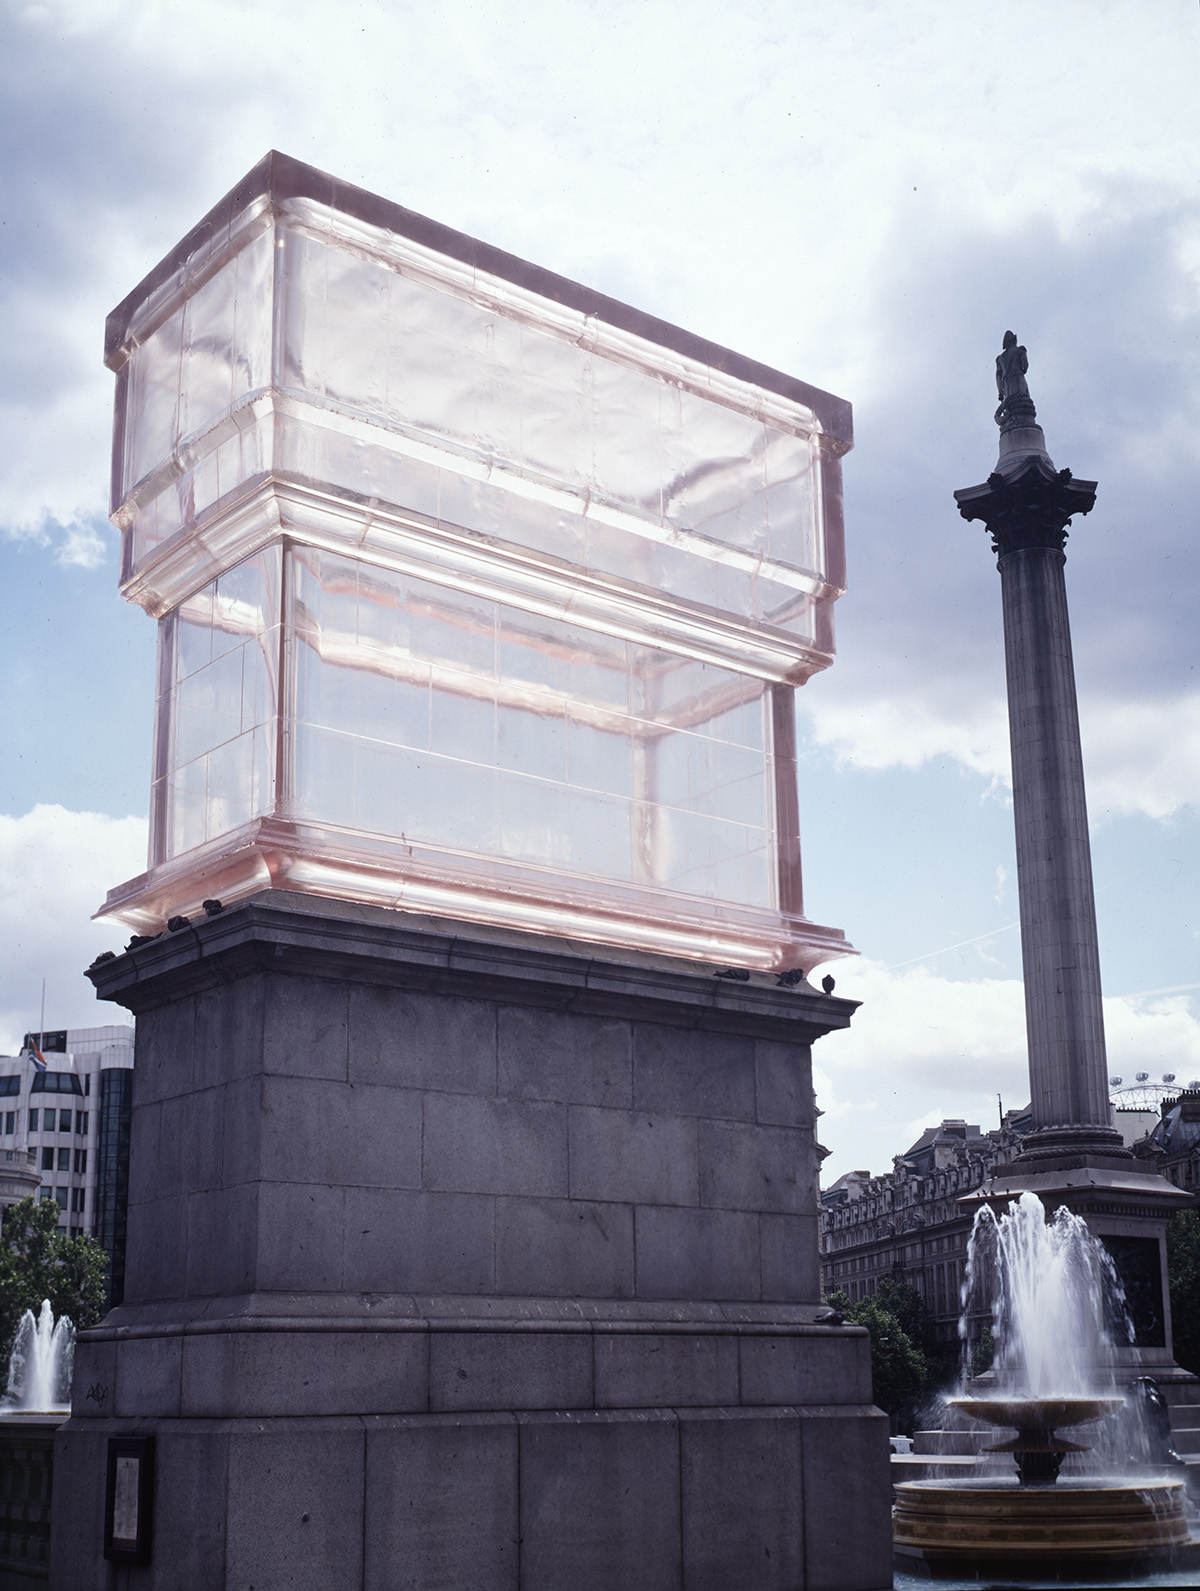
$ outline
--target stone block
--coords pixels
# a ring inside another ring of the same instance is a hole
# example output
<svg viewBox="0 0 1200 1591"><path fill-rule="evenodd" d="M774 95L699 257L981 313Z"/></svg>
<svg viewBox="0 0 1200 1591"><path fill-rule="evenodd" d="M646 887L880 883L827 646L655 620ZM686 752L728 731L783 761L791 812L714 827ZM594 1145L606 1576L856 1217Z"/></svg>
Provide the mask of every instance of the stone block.
<svg viewBox="0 0 1200 1591"><path fill-rule="evenodd" d="M179 1336L129 1337L120 1343L115 1393L111 1408L112 1415L122 1418L136 1418L144 1416L177 1416L180 1411L182 1340Z"/></svg>
<svg viewBox="0 0 1200 1591"><path fill-rule="evenodd" d="M131 1125L128 1196L128 1203L140 1205L161 1196L179 1194L176 1156L163 1154L162 1117L163 1107L160 1101L147 1103L134 1112Z"/></svg>
<svg viewBox="0 0 1200 1591"><path fill-rule="evenodd" d="M219 1141L221 1148L220 1186L229 1187L259 1180L262 1126L262 1076L253 1076L232 1081L223 1087L221 1094Z"/></svg>
<svg viewBox="0 0 1200 1591"><path fill-rule="evenodd" d="M637 1297L646 1299L757 1300L760 1295L758 1218L752 1214L717 1210L679 1209L638 1206L635 1215L636 1271Z"/></svg>
<svg viewBox="0 0 1200 1591"><path fill-rule="evenodd" d="M289 1420L239 1421L229 1436L227 1573L223 1591L314 1591L314 1566L319 1566L319 1591L362 1591L364 1458L365 1434L361 1420L350 1420Z"/></svg>
<svg viewBox="0 0 1200 1591"><path fill-rule="evenodd" d="M493 1196L388 1189L348 1188L345 1205L344 1286L355 1291L465 1294L490 1292L495 1284L494 1201Z"/></svg>
<svg viewBox="0 0 1200 1591"><path fill-rule="evenodd" d="M498 1012L498 1092L509 1097L546 1100L628 1109L632 1107L632 1040L630 1024L623 1020L552 1012L520 1006L501 1006Z"/></svg>
<svg viewBox="0 0 1200 1591"><path fill-rule="evenodd" d="M801 1420L795 1411L679 1411L684 1591L724 1591L753 1586L755 1591L791 1591L808 1586L804 1553L806 1517L813 1517L801 1483ZM859 1522L846 1520L846 1534L854 1534ZM845 1519L844 1505L838 1517Z"/></svg>
<svg viewBox="0 0 1200 1591"><path fill-rule="evenodd" d="M594 1342L595 1405L599 1408L642 1408L736 1404L738 1400L738 1346L736 1337L713 1334L660 1333L656 1334L597 1333Z"/></svg>
<svg viewBox="0 0 1200 1591"><path fill-rule="evenodd" d="M750 1121L755 1120L755 1078L754 1039L694 1029L681 1029L650 1023L638 1023L633 1032L635 1110Z"/></svg>
<svg viewBox="0 0 1200 1591"><path fill-rule="evenodd" d="M364 1591L519 1591L518 1503L518 1428L512 1415L462 1415L367 1421L366 1466Z"/></svg>
<svg viewBox="0 0 1200 1591"><path fill-rule="evenodd" d="M367 1084L350 1084L310 1078L264 1077L262 1088L260 1176L265 1180L419 1188L421 1181L421 1096L418 1092Z"/></svg>
<svg viewBox="0 0 1200 1591"><path fill-rule="evenodd" d="M591 1333L583 1329L544 1332L528 1330L449 1331L435 1327L429 1334L429 1408L431 1412L476 1411L591 1407L593 1398Z"/></svg>
<svg viewBox="0 0 1200 1591"><path fill-rule="evenodd" d="M252 1182L238 1186L192 1195L187 1199L186 1295L190 1297L210 1297L247 1291L254 1285L257 1260L258 1213L258 1186Z"/></svg>
<svg viewBox="0 0 1200 1591"><path fill-rule="evenodd" d="M527 1296L618 1298L633 1297L634 1285L633 1216L631 1206L586 1201L504 1198L496 1200L496 1287L499 1292Z"/></svg>
<svg viewBox="0 0 1200 1591"><path fill-rule="evenodd" d="M678 1117L648 1115L576 1105L570 1109L570 1194L577 1199L669 1205L696 1205L699 1194L696 1122Z"/></svg>
<svg viewBox="0 0 1200 1591"><path fill-rule="evenodd" d="M135 1204L130 1202L127 1215L127 1252L125 1282L125 1301L129 1303L181 1297L185 1291L188 1200L178 1195Z"/></svg>
<svg viewBox="0 0 1200 1591"><path fill-rule="evenodd" d="M819 1251L819 1218L816 1214L782 1215L764 1213L759 1216L763 1300L773 1302L817 1302L821 1297Z"/></svg>
<svg viewBox="0 0 1200 1591"><path fill-rule="evenodd" d="M490 1002L358 984L350 987L349 1004L350 1039L349 1060L351 1081L399 1087L492 1095L496 1092L496 1012Z"/></svg>
<svg viewBox="0 0 1200 1591"><path fill-rule="evenodd" d="M275 1076L300 1077L344 1082L349 1080L349 984L342 980L272 974L267 976L264 991L262 1060L264 1072Z"/></svg>
<svg viewBox="0 0 1200 1591"><path fill-rule="evenodd" d="M431 1190L555 1197L567 1194L567 1108L557 1104L431 1093L424 1095L423 1185Z"/></svg>
<svg viewBox="0 0 1200 1591"><path fill-rule="evenodd" d="M743 1405L812 1404L870 1404L872 1394L869 1343L856 1329L816 1327L802 1335L743 1335L740 1339L741 1399Z"/></svg>
<svg viewBox="0 0 1200 1591"><path fill-rule="evenodd" d="M230 1331L187 1333L183 1340L182 1353L180 1410L184 1418L223 1418L229 1413L237 1381L237 1345L235 1334Z"/></svg>
<svg viewBox="0 0 1200 1591"><path fill-rule="evenodd" d="M195 1091L190 1096L165 1099L161 1106L160 1136L155 1161L163 1176L162 1191L176 1191L188 1194L221 1186L223 1173L224 1088L208 1088ZM136 1150L131 1143L131 1170ZM139 1143L136 1152L140 1154L147 1146Z"/></svg>
<svg viewBox="0 0 1200 1591"><path fill-rule="evenodd" d="M115 1409L119 1359L117 1343L113 1340L91 1342L82 1334L77 1340L73 1364L72 1391L72 1417L89 1419L111 1417Z"/></svg>
<svg viewBox="0 0 1200 1591"><path fill-rule="evenodd" d="M157 1497L170 1500L170 1505L156 1508L152 1562L154 1591L196 1591L200 1588L232 1586L235 1580L226 1581L226 1501L228 1494L228 1440L225 1432L179 1422L160 1435L156 1444ZM145 1571L126 1570L131 1586L146 1578ZM100 1578L66 1584L103 1586L109 1583Z"/></svg>
<svg viewBox="0 0 1200 1591"><path fill-rule="evenodd" d="M680 1591L679 1429L674 1414L657 1410L634 1412L537 1413L519 1416L521 1499L521 1591L616 1591L616 1587L652 1591ZM730 1583L726 1590L751 1586L745 1577Z"/></svg>
<svg viewBox="0 0 1200 1591"><path fill-rule="evenodd" d="M344 1189L314 1184L263 1183L258 1186L258 1226L255 1271L257 1287L264 1290L337 1291L342 1287L343 1267Z"/></svg>
<svg viewBox="0 0 1200 1591"><path fill-rule="evenodd" d="M204 1088L259 1073L263 1064L264 1013L266 974L258 973L235 979L214 989L207 990L182 1003L193 1007L192 1084L193 1088Z"/></svg>
<svg viewBox="0 0 1200 1591"><path fill-rule="evenodd" d="M94 1419L81 1421L74 1418L59 1427L54 1439L52 1517L49 1545L49 1585L68 1591L111 1586L109 1565L102 1557L104 1502L107 1468L107 1443L110 1435L129 1432L128 1422ZM9 1583L17 1588L22 1584L14 1572ZM5 1476L5 1491L12 1482Z"/></svg>
<svg viewBox="0 0 1200 1591"><path fill-rule="evenodd" d="M887 1415L847 1409L843 1412L807 1410L804 1424L803 1491L805 1514L810 1521L824 1521L824 1528L809 1529L805 1545L805 1591L874 1591L891 1584L891 1481ZM848 1517L847 1498L853 1497L853 1528L831 1528Z"/></svg>
<svg viewBox="0 0 1200 1591"><path fill-rule="evenodd" d="M700 1203L714 1208L795 1213L814 1206L814 1189L801 1181L805 1138L812 1138L801 1130L727 1121L703 1120L698 1123Z"/></svg>
<svg viewBox="0 0 1200 1591"><path fill-rule="evenodd" d="M183 1355L183 1412L190 1417L230 1417L342 1416L420 1412L427 1407L427 1343L425 1331L295 1330L236 1331L188 1334Z"/></svg>
<svg viewBox="0 0 1200 1591"><path fill-rule="evenodd" d="M811 1077L811 1049L809 1045L790 1044L768 1040L755 1040L756 1118L761 1123L783 1126L810 1127L815 1119Z"/></svg>
<svg viewBox="0 0 1200 1591"><path fill-rule="evenodd" d="M194 1002L185 1000L157 1007L138 1016L135 1043L135 1063L133 1083L133 1104L135 1109L191 1090L193 1086L194 1048Z"/></svg>

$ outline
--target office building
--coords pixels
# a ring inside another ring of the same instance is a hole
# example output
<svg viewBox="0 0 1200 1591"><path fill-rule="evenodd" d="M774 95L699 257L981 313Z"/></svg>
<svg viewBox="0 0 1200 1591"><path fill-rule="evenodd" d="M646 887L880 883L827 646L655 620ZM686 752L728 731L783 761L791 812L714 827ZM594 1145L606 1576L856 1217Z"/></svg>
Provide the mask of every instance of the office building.
<svg viewBox="0 0 1200 1591"><path fill-rule="evenodd" d="M0 1057L0 1209L28 1196L59 1202L61 1228L72 1235L89 1234L97 1238L113 1260L114 1297L123 1267L125 1211L128 1178L132 1069L134 1061L134 1027L128 1023L31 1034L25 1039L36 1042L48 1066L41 1072L27 1053Z"/></svg>

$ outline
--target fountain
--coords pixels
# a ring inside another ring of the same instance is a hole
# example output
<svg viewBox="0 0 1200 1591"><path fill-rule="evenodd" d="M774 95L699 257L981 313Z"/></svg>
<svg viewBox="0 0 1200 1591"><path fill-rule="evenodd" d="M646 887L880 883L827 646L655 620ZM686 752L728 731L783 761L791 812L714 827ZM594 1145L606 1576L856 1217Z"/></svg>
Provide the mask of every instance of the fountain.
<svg viewBox="0 0 1200 1591"><path fill-rule="evenodd" d="M0 1403L0 1415L25 1415L68 1412L75 1341L75 1328L70 1318L64 1315L55 1321L49 1300L44 1300L37 1318L30 1309L24 1312L17 1331L10 1357L7 1389Z"/></svg>
<svg viewBox="0 0 1200 1591"><path fill-rule="evenodd" d="M1050 1222L1037 1195L1025 1191L1000 1215L985 1205L978 1213L970 1243L960 1330L965 1346L982 1297L988 1301L997 1350L993 1368L946 1404L960 1415L1016 1434L980 1450L982 1454L1012 1454L1014 1473L988 1473L954 1482L912 1481L896 1486L895 1544L897 1566L932 1577L994 1572L1036 1580L1096 1580L1190 1563L1200 1544L1191 1542L1186 1521L1184 1481L1155 1464L1132 1461L1141 1398L1127 1399L1118 1389L1113 1329L1128 1336L1123 1297L1109 1254L1079 1217L1062 1208ZM1058 1434L1063 1427L1092 1440L1073 1441Z"/></svg>

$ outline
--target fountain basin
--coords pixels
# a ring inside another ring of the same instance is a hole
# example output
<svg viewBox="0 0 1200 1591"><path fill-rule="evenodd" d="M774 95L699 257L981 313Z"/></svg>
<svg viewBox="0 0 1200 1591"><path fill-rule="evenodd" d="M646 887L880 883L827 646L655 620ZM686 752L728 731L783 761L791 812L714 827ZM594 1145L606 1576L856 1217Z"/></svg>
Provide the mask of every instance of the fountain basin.
<svg viewBox="0 0 1200 1591"><path fill-rule="evenodd" d="M954 1397L946 1400L949 1405L984 1423L1026 1431L1050 1433L1058 1427L1090 1423L1116 1413L1124 1404L1123 1398L1022 1398L1002 1397Z"/></svg>
<svg viewBox="0 0 1200 1591"><path fill-rule="evenodd" d="M1108 1579L1165 1568L1200 1564L1200 1544L1189 1538L1182 1480L1154 1478L1112 1486L1087 1478L1063 1481L1051 1488L1022 1487L1015 1482L963 1481L951 1486L934 1481L903 1482L895 1487L894 1537L897 1566L911 1573L933 1577L998 1573L1034 1581Z"/></svg>
<svg viewBox="0 0 1200 1591"><path fill-rule="evenodd" d="M1067 1453L1088 1451L1090 1444L1071 1441L1056 1434L1055 1427L1081 1425L1115 1413L1124 1405L1120 1398L1018 1398L1001 1396L985 1398L960 1397L946 1400L949 1404L981 1422L1016 1429L1012 1439L984 1448L984 1452L1013 1454L1022 1486L1042 1487L1055 1485L1063 1458Z"/></svg>

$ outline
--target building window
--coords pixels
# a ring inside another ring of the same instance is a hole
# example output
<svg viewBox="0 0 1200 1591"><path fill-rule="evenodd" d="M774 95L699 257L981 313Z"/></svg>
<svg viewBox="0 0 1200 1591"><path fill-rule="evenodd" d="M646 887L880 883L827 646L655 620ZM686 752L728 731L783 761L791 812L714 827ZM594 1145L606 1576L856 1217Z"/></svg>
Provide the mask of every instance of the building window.
<svg viewBox="0 0 1200 1591"><path fill-rule="evenodd" d="M30 1093L61 1093L82 1095L83 1089L78 1076L72 1072L55 1072L47 1071L36 1076L31 1085Z"/></svg>
<svg viewBox="0 0 1200 1591"><path fill-rule="evenodd" d="M12 1111L5 1112L5 1131L6 1135L12 1135L15 1130L15 1121L16 1113Z"/></svg>
<svg viewBox="0 0 1200 1591"><path fill-rule="evenodd" d="M41 1187L39 1195L39 1202L47 1202L53 1198L53 1189L46 1187Z"/></svg>
<svg viewBox="0 0 1200 1591"><path fill-rule="evenodd" d="M77 1174L86 1174L87 1170L87 1149L76 1149L74 1152L74 1169Z"/></svg>
<svg viewBox="0 0 1200 1591"><path fill-rule="evenodd" d="M72 1112L68 1110L59 1111L59 1131L69 1133L72 1129Z"/></svg>
<svg viewBox="0 0 1200 1591"><path fill-rule="evenodd" d="M38 1131L39 1127L39 1112L37 1108L29 1110L29 1131L34 1132Z"/></svg>
<svg viewBox="0 0 1200 1591"><path fill-rule="evenodd" d="M41 1169L45 1171L54 1169L54 1152L52 1148L48 1146L44 1146L42 1150L41 1163Z"/></svg>
<svg viewBox="0 0 1200 1591"><path fill-rule="evenodd" d="M59 1186L56 1191L56 1198L61 1210L66 1213L68 1205L68 1188Z"/></svg>
<svg viewBox="0 0 1200 1591"><path fill-rule="evenodd" d="M71 1154L69 1147L60 1147L57 1152L57 1171L66 1173L70 1171Z"/></svg>
<svg viewBox="0 0 1200 1591"><path fill-rule="evenodd" d="M75 1130L76 1134L86 1136L88 1132L89 1114L87 1111L77 1111L75 1115Z"/></svg>

